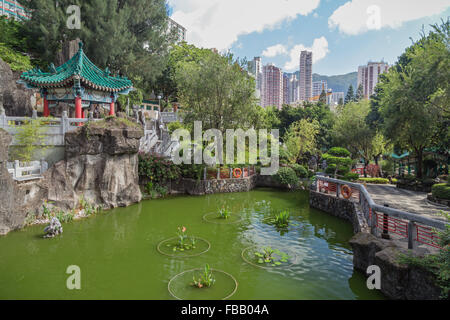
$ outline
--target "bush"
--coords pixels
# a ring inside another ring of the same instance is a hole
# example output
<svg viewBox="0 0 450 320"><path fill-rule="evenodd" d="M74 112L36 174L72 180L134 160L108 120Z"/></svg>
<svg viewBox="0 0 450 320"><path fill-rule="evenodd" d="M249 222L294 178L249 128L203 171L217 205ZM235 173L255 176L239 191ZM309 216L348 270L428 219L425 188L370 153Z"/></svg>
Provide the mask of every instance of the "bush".
<svg viewBox="0 0 450 320"><path fill-rule="evenodd" d="M350 181L357 181L359 179L359 175L358 173L354 173L348 172L350 173L345 174L343 180Z"/></svg>
<svg viewBox="0 0 450 320"><path fill-rule="evenodd" d="M389 179L381 178L359 178L359 181L368 183L377 184L388 184L390 183Z"/></svg>
<svg viewBox="0 0 450 320"><path fill-rule="evenodd" d="M337 157L350 157L350 153L347 149L339 147L332 147L327 153L330 155Z"/></svg>
<svg viewBox="0 0 450 320"><path fill-rule="evenodd" d="M280 168L278 172L275 176L275 178L279 183L291 186L291 187L295 187L298 183L298 178L295 172L292 168L288 167L282 167L284 168Z"/></svg>
<svg viewBox="0 0 450 320"><path fill-rule="evenodd" d="M348 174L350 170L351 169L347 166L342 166L341 168L340 166L337 172L337 175L342 176L344 176ZM334 175L336 168L336 164L330 164L332 165L328 165L327 170L326 168L325 173L329 174L330 175Z"/></svg>
<svg viewBox="0 0 450 320"><path fill-rule="evenodd" d="M447 200L450 200L450 186L447 182L447 184L443 183L445 184L436 184L432 186L432 194L435 198Z"/></svg>
<svg viewBox="0 0 450 320"><path fill-rule="evenodd" d="M139 176L147 179L156 185L161 185L168 181L172 180L176 180L180 178L181 172L180 168L176 165L171 162L171 161L148 154L144 154L140 153L139 156Z"/></svg>
<svg viewBox="0 0 450 320"><path fill-rule="evenodd" d="M24 71L32 69L32 65L31 61L29 57L18 52L12 49L5 46L4 44L0 43L0 58L4 61L10 66L13 71Z"/></svg>
<svg viewBox="0 0 450 320"><path fill-rule="evenodd" d="M308 170L304 167L301 165L297 164L293 164L291 167L295 172L297 177L300 178L307 178L308 176Z"/></svg>

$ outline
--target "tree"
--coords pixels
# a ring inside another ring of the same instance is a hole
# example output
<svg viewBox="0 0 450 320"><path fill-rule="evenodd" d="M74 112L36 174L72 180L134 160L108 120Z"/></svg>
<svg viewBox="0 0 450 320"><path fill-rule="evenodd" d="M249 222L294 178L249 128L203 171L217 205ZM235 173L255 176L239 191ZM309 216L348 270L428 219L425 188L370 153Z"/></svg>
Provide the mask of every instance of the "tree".
<svg viewBox="0 0 450 320"><path fill-rule="evenodd" d="M364 93L362 84L361 83L358 87L355 97L355 101L359 101L363 99L364 99Z"/></svg>
<svg viewBox="0 0 450 320"><path fill-rule="evenodd" d="M204 130L214 128L224 133L226 129L249 128L253 126L254 115L256 103L255 94L255 86L253 78L246 73L238 62L233 60L232 54L220 55L211 51L198 61L182 62L176 68L176 80L178 89L179 101L187 112L184 123L191 124L195 121L202 121Z"/></svg>
<svg viewBox="0 0 450 320"><path fill-rule="evenodd" d="M407 149L413 150L417 158L417 167L416 174L418 178L422 178L423 153L426 147L441 146L448 148L448 128L450 111L449 106L450 57L448 48L450 29L450 23L448 19L439 26L435 25L428 36L422 35L421 39L408 48L402 58L382 79L379 85L381 89L380 100L381 107L380 112L384 120L383 129L384 135L395 144Z"/></svg>
<svg viewBox="0 0 450 320"><path fill-rule="evenodd" d="M368 100L363 100L359 102L350 102L338 114L332 131L333 139L336 145L344 147L348 149L352 153L353 157L360 157L364 159L364 172L366 176L366 168L373 156L373 139L375 134L366 123L366 118L370 109L370 105Z"/></svg>
<svg viewBox="0 0 450 320"><path fill-rule="evenodd" d="M354 89L352 85L350 85L345 98L344 103L346 104L355 100L354 93Z"/></svg>
<svg viewBox="0 0 450 320"><path fill-rule="evenodd" d="M134 80L139 87L146 89L148 83L154 82L165 66L169 47L173 41L173 34L167 31L168 19L164 0L83 0L38 0L30 1L22 0L24 4L33 11L32 18L25 23L25 30L28 36L30 47L48 63L53 62L57 53L65 42L79 38L84 41L84 50L93 62L103 68L107 67L114 73L125 74ZM65 10L71 5L79 5L81 14L81 29L69 29L66 24L69 17Z"/></svg>
<svg viewBox="0 0 450 320"><path fill-rule="evenodd" d="M45 119L41 118L39 119L26 119L23 125L17 127L17 134L15 135L16 145L13 149L13 156L17 159L22 161L29 162L33 160L40 160L41 155L48 147L46 144L46 140L47 136L45 134L46 128L44 124Z"/></svg>
<svg viewBox="0 0 450 320"><path fill-rule="evenodd" d="M315 154L316 150L316 138L319 132L319 123L315 120L311 120L303 119L299 121L292 124L289 129L284 139L289 155L289 161L292 163L297 163L300 161L305 160L305 156Z"/></svg>
<svg viewBox="0 0 450 320"><path fill-rule="evenodd" d="M326 90L322 90L322 91L319 98L319 102L323 103L324 104L328 103L327 102L327 95L325 91Z"/></svg>

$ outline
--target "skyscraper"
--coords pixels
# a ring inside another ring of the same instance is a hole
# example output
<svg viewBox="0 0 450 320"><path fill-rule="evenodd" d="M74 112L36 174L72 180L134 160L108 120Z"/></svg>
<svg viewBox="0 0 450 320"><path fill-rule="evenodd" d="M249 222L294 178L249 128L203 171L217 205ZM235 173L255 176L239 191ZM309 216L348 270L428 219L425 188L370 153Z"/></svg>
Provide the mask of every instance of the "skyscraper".
<svg viewBox="0 0 450 320"><path fill-rule="evenodd" d="M300 61L299 92L299 99L305 101L309 101L312 96L312 52L306 51L302 51L300 57Z"/></svg>
<svg viewBox="0 0 450 320"><path fill-rule="evenodd" d="M23 6L19 4L17 0L0 0L0 16L5 16L8 18L12 18L16 20L28 20L32 17L31 16L28 10L26 10Z"/></svg>
<svg viewBox="0 0 450 320"><path fill-rule="evenodd" d="M262 76L263 78L262 69L262 65L261 58L259 57L254 57L254 59L253 60L248 62L248 71L255 79L256 85L256 89L257 93L256 94L259 99L261 95L262 83Z"/></svg>
<svg viewBox="0 0 450 320"><path fill-rule="evenodd" d="M298 99L298 81L297 77L295 73L291 74L292 73L283 73L283 103L286 104L291 104L297 101Z"/></svg>
<svg viewBox="0 0 450 320"><path fill-rule="evenodd" d="M274 106L281 110L283 102L283 75L281 69L276 67L272 64L269 64L263 67L262 91L261 98L261 106L264 107L270 106Z"/></svg>
<svg viewBox="0 0 450 320"><path fill-rule="evenodd" d="M363 90L364 96L367 99L374 94L374 90L379 80L379 76L385 72L389 71L389 65L383 61L381 62L370 62L365 66L360 66L358 69L358 82L356 90L358 90L358 88L361 84L363 86Z"/></svg>
<svg viewBox="0 0 450 320"><path fill-rule="evenodd" d="M170 31L174 31L175 32L177 37L176 41L179 42L186 41L187 37L186 35L187 33L187 29L172 19L170 17L168 20L168 27Z"/></svg>
<svg viewBox="0 0 450 320"><path fill-rule="evenodd" d="M312 87L313 87L312 91L312 97L316 97L321 95L322 91L328 92L327 81L319 80L321 81L314 81Z"/></svg>

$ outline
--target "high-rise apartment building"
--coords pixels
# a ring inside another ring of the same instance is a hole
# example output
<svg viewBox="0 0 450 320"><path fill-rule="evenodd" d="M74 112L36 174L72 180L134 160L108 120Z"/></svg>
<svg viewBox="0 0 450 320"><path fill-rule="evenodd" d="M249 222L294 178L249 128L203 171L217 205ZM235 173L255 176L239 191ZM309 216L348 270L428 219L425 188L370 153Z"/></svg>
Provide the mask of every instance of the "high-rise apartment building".
<svg viewBox="0 0 450 320"><path fill-rule="evenodd" d="M312 97L317 97L321 95L322 91L328 92L327 81L326 81L320 80L322 81L316 81L312 83Z"/></svg>
<svg viewBox="0 0 450 320"><path fill-rule="evenodd" d="M170 31L175 31L177 38L177 42L180 42L187 41L187 29L179 24L172 19L170 17L168 20L168 27Z"/></svg>
<svg viewBox="0 0 450 320"><path fill-rule="evenodd" d="M331 94L330 105L331 106L336 106L340 103L344 103L345 95L345 93L343 92L334 92Z"/></svg>
<svg viewBox="0 0 450 320"><path fill-rule="evenodd" d="M263 75L261 58L256 56L253 60L248 62L248 72L255 78L256 88L256 94L257 98L261 98L262 81Z"/></svg>
<svg viewBox="0 0 450 320"><path fill-rule="evenodd" d="M298 100L298 80L296 75L295 74L287 73L283 73L283 103L286 104L292 104Z"/></svg>
<svg viewBox="0 0 450 320"><path fill-rule="evenodd" d="M283 74L281 69L276 67L272 64L269 64L263 67L262 89L261 96L261 106L264 107L270 106L274 106L281 110L283 102Z"/></svg>
<svg viewBox="0 0 450 320"><path fill-rule="evenodd" d="M19 4L17 0L0 0L0 16L5 16L8 18L12 18L18 20L29 20L31 17L29 13L23 6Z"/></svg>
<svg viewBox="0 0 450 320"><path fill-rule="evenodd" d="M306 51L302 51L300 55L300 66L299 73L300 71L299 80L299 100L308 101L311 99L312 95L312 52Z"/></svg>
<svg viewBox="0 0 450 320"><path fill-rule="evenodd" d="M363 87L363 92L366 99L370 98L374 93L375 88L379 80L379 76L389 70L389 65L383 61L381 62L370 62L365 66L360 66L358 69L358 82L356 91L361 84Z"/></svg>

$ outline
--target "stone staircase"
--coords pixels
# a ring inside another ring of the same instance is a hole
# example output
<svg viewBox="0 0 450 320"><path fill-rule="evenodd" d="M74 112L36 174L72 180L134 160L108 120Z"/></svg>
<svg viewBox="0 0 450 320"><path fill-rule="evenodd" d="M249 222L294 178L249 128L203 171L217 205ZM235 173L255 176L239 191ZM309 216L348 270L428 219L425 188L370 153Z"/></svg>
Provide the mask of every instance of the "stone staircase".
<svg viewBox="0 0 450 320"><path fill-rule="evenodd" d="M178 148L180 144L178 140L172 140L168 130L162 122L153 120L149 122L145 123L145 133L143 138L141 138L140 145L140 152L149 153L165 158L172 159L172 152Z"/></svg>

